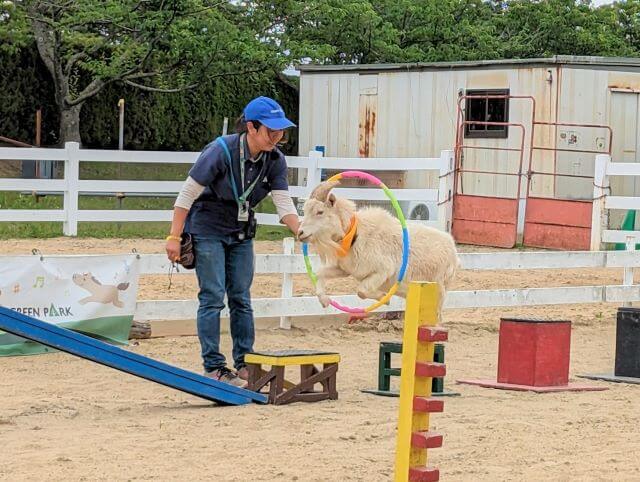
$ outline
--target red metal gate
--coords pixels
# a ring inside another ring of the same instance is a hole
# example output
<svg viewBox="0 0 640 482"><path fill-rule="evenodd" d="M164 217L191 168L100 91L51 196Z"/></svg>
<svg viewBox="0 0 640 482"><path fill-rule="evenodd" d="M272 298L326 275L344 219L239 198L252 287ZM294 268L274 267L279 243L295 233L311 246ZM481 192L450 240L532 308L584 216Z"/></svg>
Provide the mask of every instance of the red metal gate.
<svg viewBox="0 0 640 482"><path fill-rule="evenodd" d="M526 206L523 243L525 246L568 250L590 250L590 245L593 199L563 199L558 197L557 186L554 182L554 197L548 197L531 196L531 184L534 176L553 176L556 180L560 178L583 179L593 181L593 175L562 174L557 172L556 164L558 152L589 154L596 154L611 153L613 132L610 126L605 125L534 121L533 128L537 125L571 127L604 129L608 131L608 150L565 149L556 147L531 146L527 184ZM536 171L532 169L532 157L535 150L544 151L550 151L554 153L554 167L553 172Z"/></svg>
<svg viewBox="0 0 640 482"><path fill-rule="evenodd" d="M535 110L535 99L530 96L500 95L465 95L458 98L455 156L455 169L453 205L452 234L458 243L511 248L517 244L517 230L523 169L526 131L525 127L522 123L471 121L465 119L461 104L464 99L526 99L532 101L532 110ZM516 126L521 132L520 147L518 148L465 145L463 141L465 125ZM471 149L514 152L518 152L518 169L511 172L503 172L467 169L463 165L463 149ZM502 176L509 176L516 184L516 198L511 198L493 196L465 194L463 188L463 177L465 173Z"/></svg>
<svg viewBox="0 0 640 482"><path fill-rule="evenodd" d="M593 179L593 176L558 173L556 168L557 152L567 152L589 154L611 153L612 143L612 129L605 125L535 121L536 102L532 96L491 95L459 96L455 156L455 172L453 207L452 233L457 243L512 248L517 244L519 215L523 218L523 246L571 250L589 250L590 240L592 199L562 199L557 196L555 181L553 197L534 196L530 193L533 176L551 176L559 178ZM465 119L461 104L464 99L523 99L531 101L531 114L529 154L525 165L524 158L526 127L519 123L470 121ZM536 126L554 126L557 132L558 127L594 128L607 129L609 136L606 150L565 149L554 146L534 146ZM477 146L464 144L464 127L469 124L512 126L521 129L522 137L519 148ZM501 172L464 169L463 149L481 149L499 151L515 151L519 153L519 166L517 172ZM481 196L465 194L463 190L463 173L491 174L501 176L512 176L517 184L516 197ZM532 170L533 151L554 151L554 167L552 172ZM526 192L522 195L524 176L526 176ZM523 206L525 213L519 213Z"/></svg>

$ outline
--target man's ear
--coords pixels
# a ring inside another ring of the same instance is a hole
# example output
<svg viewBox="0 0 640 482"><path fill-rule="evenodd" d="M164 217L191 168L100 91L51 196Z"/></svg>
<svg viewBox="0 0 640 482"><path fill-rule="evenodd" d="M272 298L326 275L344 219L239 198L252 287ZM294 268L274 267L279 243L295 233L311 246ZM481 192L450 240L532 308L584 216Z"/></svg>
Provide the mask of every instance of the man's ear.
<svg viewBox="0 0 640 482"><path fill-rule="evenodd" d="M254 121L247 121L247 130L252 133L256 131L258 131L257 130L253 122Z"/></svg>

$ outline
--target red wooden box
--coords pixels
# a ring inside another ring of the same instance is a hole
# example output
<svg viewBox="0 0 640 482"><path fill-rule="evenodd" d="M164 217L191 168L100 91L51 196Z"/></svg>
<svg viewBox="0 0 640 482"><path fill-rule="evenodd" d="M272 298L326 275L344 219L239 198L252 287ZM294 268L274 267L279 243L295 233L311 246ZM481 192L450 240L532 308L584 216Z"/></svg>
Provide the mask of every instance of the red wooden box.
<svg viewBox="0 0 640 482"><path fill-rule="evenodd" d="M501 318L499 337L498 367L497 382L502 383L540 387L551 386L564 386L568 385L569 375L571 328L571 322L562 320L548 320L517 318Z"/></svg>

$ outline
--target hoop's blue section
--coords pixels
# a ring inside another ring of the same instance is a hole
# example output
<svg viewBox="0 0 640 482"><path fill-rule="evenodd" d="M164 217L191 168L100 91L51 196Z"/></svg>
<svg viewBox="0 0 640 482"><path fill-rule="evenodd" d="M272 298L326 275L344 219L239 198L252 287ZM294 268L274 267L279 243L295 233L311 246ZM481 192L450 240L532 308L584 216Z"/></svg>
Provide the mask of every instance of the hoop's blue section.
<svg viewBox="0 0 640 482"><path fill-rule="evenodd" d="M308 256L308 245L306 242L302 244L302 249L304 257L305 266L308 274L314 286L316 286L317 282L317 277L313 271L310 260Z"/></svg>
<svg viewBox="0 0 640 482"><path fill-rule="evenodd" d="M397 282L399 283L402 281L404 277L408 263L409 253L409 238L408 229L404 226L402 230L403 238L403 243L402 264L399 273Z"/></svg>

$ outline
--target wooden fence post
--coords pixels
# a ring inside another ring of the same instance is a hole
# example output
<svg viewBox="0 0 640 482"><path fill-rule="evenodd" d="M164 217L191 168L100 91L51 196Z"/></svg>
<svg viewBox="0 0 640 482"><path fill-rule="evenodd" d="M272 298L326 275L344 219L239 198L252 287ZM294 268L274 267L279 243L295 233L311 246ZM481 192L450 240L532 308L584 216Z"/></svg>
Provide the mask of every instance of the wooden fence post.
<svg viewBox="0 0 640 482"><path fill-rule="evenodd" d="M601 154L596 156L595 165L593 195L591 235L590 251L601 251L602 241L602 231L608 228L608 218L606 208L606 196L609 195L609 179L607 173L607 168L611 161L610 155Z"/></svg>
<svg viewBox="0 0 640 482"><path fill-rule="evenodd" d="M309 151L309 167L307 168L306 185L306 191L307 198L311 192L321 181L321 170L319 167L319 160L322 156L322 153L319 151Z"/></svg>
<svg viewBox="0 0 640 482"><path fill-rule="evenodd" d="M281 294L281 298L289 298L293 297L293 274L284 271L282 283ZM283 254L288 255L294 255L294 238L288 237L283 240ZM280 316L280 329L291 329L291 316Z"/></svg>
<svg viewBox="0 0 640 482"><path fill-rule="evenodd" d="M440 229L446 232L451 232L451 221L453 206L453 196L454 160L453 151L447 150L441 152L440 160L441 162L439 173L438 204L438 221Z"/></svg>
<svg viewBox="0 0 640 482"><path fill-rule="evenodd" d="M632 286L634 283L633 267L624 267L623 285L628 286ZM631 235L626 235L626 251L635 251L636 247L636 240L635 236ZM622 303L624 307L632 307L632 302L628 301Z"/></svg>
<svg viewBox="0 0 640 482"><path fill-rule="evenodd" d="M80 144L76 142L66 142L65 147L67 158L65 162L64 171L65 182L64 201L63 207L66 219L63 224L63 234L66 236L77 236L78 228L78 191L79 171L79 156Z"/></svg>

